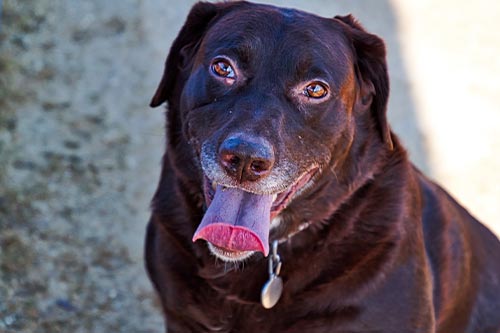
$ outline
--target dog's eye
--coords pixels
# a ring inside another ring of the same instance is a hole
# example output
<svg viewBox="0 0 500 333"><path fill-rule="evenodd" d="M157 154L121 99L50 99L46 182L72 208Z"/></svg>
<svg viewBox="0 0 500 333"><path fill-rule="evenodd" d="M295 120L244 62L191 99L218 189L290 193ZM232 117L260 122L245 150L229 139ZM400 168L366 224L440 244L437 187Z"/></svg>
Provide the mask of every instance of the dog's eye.
<svg viewBox="0 0 500 333"><path fill-rule="evenodd" d="M235 73L232 67L227 61L223 60L218 60L212 64L211 68L214 74L221 77L230 79L234 79L235 77Z"/></svg>
<svg viewBox="0 0 500 333"><path fill-rule="evenodd" d="M318 99L325 97L328 93L328 88L325 83L319 82L313 82L305 87L304 92L306 96L311 98Z"/></svg>

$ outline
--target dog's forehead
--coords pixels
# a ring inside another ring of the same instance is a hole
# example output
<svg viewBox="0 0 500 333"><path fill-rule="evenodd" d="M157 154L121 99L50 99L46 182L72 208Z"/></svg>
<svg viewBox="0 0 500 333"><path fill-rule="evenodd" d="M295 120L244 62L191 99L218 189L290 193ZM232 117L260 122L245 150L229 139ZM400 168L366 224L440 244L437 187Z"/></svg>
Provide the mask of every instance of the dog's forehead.
<svg viewBox="0 0 500 333"><path fill-rule="evenodd" d="M227 13L215 22L205 35L204 45L212 52L216 53L220 50L224 51L229 49L238 50L242 54L257 55L262 52L269 54L272 49L283 51L287 55L302 59L341 54L347 59L350 52L350 47L341 27L334 20L321 17L298 10L264 5L253 5L249 7L238 8ZM293 53L289 52L294 49Z"/></svg>

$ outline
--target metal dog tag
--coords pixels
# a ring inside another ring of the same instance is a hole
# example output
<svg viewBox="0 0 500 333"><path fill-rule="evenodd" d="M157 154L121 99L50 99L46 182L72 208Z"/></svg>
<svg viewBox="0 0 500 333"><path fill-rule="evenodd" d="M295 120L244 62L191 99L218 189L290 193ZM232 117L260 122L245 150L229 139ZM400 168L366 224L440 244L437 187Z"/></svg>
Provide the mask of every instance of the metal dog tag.
<svg viewBox="0 0 500 333"><path fill-rule="evenodd" d="M281 296L283 289L283 284L282 279L278 276L274 275L270 277L270 278L262 288L261 297L261 302L264 308L269 309L273 307L277 303Z"/></svg>
<svg viewBox="0 0 500 333"><path fill-rule="evenodd" d="M261 292L261 302L264 308L269 309L276 305L282 294L283 288L283 283L281 277L277 276L280 274L281 268L282 263L277 251L278 245L278 241L274 241L272 245L272 254L269 259L269 279L264 285Z"/></svg>

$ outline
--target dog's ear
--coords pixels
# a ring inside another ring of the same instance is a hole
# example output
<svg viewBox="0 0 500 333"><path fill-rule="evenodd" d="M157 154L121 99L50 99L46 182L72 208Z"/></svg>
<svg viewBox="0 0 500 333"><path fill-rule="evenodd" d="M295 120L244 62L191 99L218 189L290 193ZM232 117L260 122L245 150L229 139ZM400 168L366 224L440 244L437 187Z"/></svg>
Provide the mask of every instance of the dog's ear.
<svg viewBox="0 0 500 333"><path fill-rule="evenodd" d="M165 101L169 101L173 94L176 82L179 78L179 73L182 68L186 66L186 62L189 57L193 56L210 22L218 14L218 6L214 4L206 2L199 2L193 6L188 16L184 25L172 45L166 60L164 73L159 85L150 103L150 107L156 107L160 105Z"/></svg>
<svg viewBox="0 0 500 333"><path fill-rule="evenodd" d="M386 60L386 52L385 45L382 39L375 35L368 33L364 29L355 19L351 14L346 16L337 16L334 18L347 25L348 38L352 41L352 45L354 56L356 74L361 93L360 100L361 104L369 105L375 119L383 141L392 151L393 147L390 130L387 118L387 108L389 93L389 81Z"/></svg>

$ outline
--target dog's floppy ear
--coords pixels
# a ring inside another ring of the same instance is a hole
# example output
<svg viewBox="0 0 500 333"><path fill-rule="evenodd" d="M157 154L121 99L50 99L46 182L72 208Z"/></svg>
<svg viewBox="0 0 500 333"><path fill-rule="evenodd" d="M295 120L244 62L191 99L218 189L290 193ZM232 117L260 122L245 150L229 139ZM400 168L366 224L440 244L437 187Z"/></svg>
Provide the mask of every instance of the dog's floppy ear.
<svg viewBox="0 0 500 333"><path fill-rule="evenodd" d="M179 78L179 72L186 64L186 58L192 56L203 36L210 22L216 15L218 11L218 6L214 4L206 2L199 2L193 6L188 16L184 25L172 45L165 64L164 74L158 87L150 103L150 107L156 107L169 100L172 96L176 82Z"/></svg>
<svg viewBox="0 0 500 333"><path fill-rule="evenodd" d="M380 131L382 139L392 151L393 144L386 114L389 94L389 81L386 60L386 51L384 42L378 36L368 33L364 29L355 19L351 14L346 16L336 16L335 19L339 20L348 26L348 36L351 40L354 54L355 68L361 90L361 103L372 103L370 108L377 123L378 129Z"/></svg>

